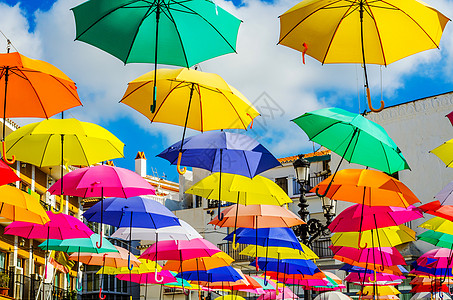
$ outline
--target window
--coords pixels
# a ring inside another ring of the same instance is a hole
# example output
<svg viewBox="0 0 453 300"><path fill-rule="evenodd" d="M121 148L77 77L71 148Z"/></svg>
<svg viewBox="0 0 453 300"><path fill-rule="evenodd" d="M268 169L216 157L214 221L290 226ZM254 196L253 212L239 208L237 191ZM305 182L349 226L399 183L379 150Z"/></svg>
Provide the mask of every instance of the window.
<svg viewBox="0 0 453 300"><path fill-rule="evenodd" d="M2 252L0 252L0 269L5 270L6 268L6 260L7 256L6 253Z"/></svg>
<svg viewBox="0 0 453 300"><path fill-rule="evenodd" d="M294 179L293 177L293 195L299 195L300 193L300 185L295 177Z"/></svg>
<svg viewBox="0 0 453 300"><path fill-rule="evenodd" d="M287 195L288 193L288 186L287 177L283 177L281 178L277 178L275 179L275 183L278 185L284 190Z"/></svg>
<svg viewBox="0 0 453 300"><path fill-rule="evenodd" d="M202 197L197 195L196 196L196 205L197 209L198 207L202 207Z"/></svg>

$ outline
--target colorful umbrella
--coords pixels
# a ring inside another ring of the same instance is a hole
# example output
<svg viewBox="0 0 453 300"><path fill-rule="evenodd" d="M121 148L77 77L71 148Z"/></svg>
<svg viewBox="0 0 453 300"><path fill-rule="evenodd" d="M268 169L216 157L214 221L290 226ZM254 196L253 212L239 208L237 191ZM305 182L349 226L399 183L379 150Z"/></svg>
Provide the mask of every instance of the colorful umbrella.
<svg viewBox="0 0 453 300"><path fill-rule="evenodd" d="M243 228L241 227L227 235L223 240L230 241L234 241L234 236L236 233L236 242L239 244L256 244L257 241L259 245L264 247L267 246L273 246L290 247L295 249L302 250L302 247L296 236L291 228L280 227L264 228L253 229L251 228Z"/></svg>
<svg viewBox="0 0 453 300"><path fill-rule="evenodd" d="M340 292L332 291L330 292L325 292L320 294L313 299L315 300L352 300L352 298Z"/></svg>
<svg viewBox="0 0 453 300"><path fill-rule="evenodd" d="M78 96L75 83L59 69L52 65L43 61L31 59L16 52L9 54L10 42L8 39L8 53L0 54L0 94L4 95L3 104L0 108L0 112L3 116L3 126L2 143L5 139L6 117L31 117L48 118L58 113L76 106L82 105ZM3 151L2 157L6 160L5 146L3 143ZM13 155L12 162L8 163L13 163L15 159Z"/></svg>
<svg viewBox="0 0 453 300"><path fill-rule="evenodd" d="M1 160L0 161L0 186L18 181L20 181L20 179L17 175L6 163Z"/></svg>
<svg viewBox="0 0 453 300"><path fill-rule="evenodd" d="M375 280L379 282L380 281L384 281L388 282L398 280L402 280L406 279L406 277L402 275L386 274L388 273L377 272L375 278L375 275L368 274L364 276L365 273L353 272L352 272L346 276L344 280L350 282L371 282Z"/></svg>
<svg viewBox="0 0 453 300"><path fill-rule="evenodd" d="M121 227L117 230L110 236L113 238L117 238L125 240L145 240L152 241L175 240L189 240L202 237L195 229L186 222L180 219L179 218L180 226L173 226L163 227L155 229L151 228L129 227Z"/></svg>
<svg viewBox="0 0 453 300"><path fill-rule="evenodd" d="M449 220L439 217L435 217L426 221L420 225L417 227L419 227L438 232L449 234L453 233L453 222Z"/></svg>
<svg viewBox="0 0 453 300"><path fill-rule="evenodd" d="M453 139L446 142L432 150L429 152L434 154L440 159L444 162L447 167L452 167L453 165L453 158L451 155L451 153L453 149Z"/></svg>
<svg viewBox="0 0 453 300"><path fill-rule="evenodd" d="M118 252L100 253L74 253L69 256L69 260L76 260L85 264L90 265L107 266L116 268L128 266L128 262L130 259L130 263L136 267L138 267L141 263L134 255L130 255L128 250L118 246L114 246Z"/></svg>
<svg viewBox="0 0 453 300"><path fill-rule="evenodd" d="M196 257L191 259L183 260L182 262L178 260L168 260L166 264L163 267L164 270L168 270L178 272L182 272L181 270L187 271L206 270L230 265L235 260L227 254L223 252L217 252L211 256L205 257Z"/></svg>
<svg viewBox="0 0 453 300"><path fill-rule="evenodd" d="M378 296L389 295L396 295L401 293L394 287L392 286L378 286L374 287L370 286L366 286L360 291L356 294L363 295L374 295Z"/></svg>
<svg viewBox="0 0 453 300"><path fill-rule="evenodd" d="M344 232L368 230L385 227L401 225L402 224L423 217L421 210L411 205L407 208L387 206L375 206L371 207L366 205L357 204L343 210L332 222L328 227L331 232ZM360 226L360 219L363 216L361 227Z"/></svg>
<svg viewBox="0 0 453 300"><path fill-rule="evenodd" d="M441 205L439 201L434 201L420 206L419 207L423 212L437 216L448 220L453 221L453 205Z"/></svg>
<svg viewBox="0 0 453 300"><path fill-rule="evenodd" d="M410 299L411 300L421 300L423 299L427 300L438 299L451 300L451 297L449 293L442 292L440 293L422 292L421 292L413 295Z"/></svg>
<svg viewBox="0 0 453 300"><path fill-rule="evenodd" d="M403 257L397 249L393 247L379 247L359 249L350 247L334 246L332 245L328 247L332 250L335 259L354 265L370 268L371 265L389 266L396 265L405 265L406 263Z"/></svg>
<svg viewBox="0 0 453 300"><path fill-rule="evenodd" d="M115 252L119 252L107 239L103 238L103 244L101 248L96 247L96 240L99 241L100 237L99 235L95 233L88 238L79 238L62 240L50 239L40 244L39 247L44 250L49 250L62 251L68 253L79 252L100 253Z"/></svg>
<svg viewBox="0 0 453 300"><path fill-rule="evenodd" d="M141 254L140 258L148 259L156 261L159 260L174 260L183 261L199 257L205 257L210 256L221 251L218 248L210 242L204 239L193 239L191 240L183 240L163 241L159 241L154 244L148 248Z"/></svg>
<svg viewBox="0 0 453 300"><path fill-rule="evenodd" d="M293 120L298 126L302 128L311 140L333 151L349 162L371 167L385 172L391 174L400 170L409 169L408 165L400 150L394 142L380 125L369 120L360 115L348 112L339 108L326 108L307 113Z"/></svg>
<svg viewBox="0 0 453 300"><path fill-rule="evenodd" d="M155 195L155 188L139 175L132 171L123 168L105 165L97 165L91 167L81 168L64 175L63 178L54 183L48 190L52 195L62 195L61 185L61 181L64 181L63 190L65 194L78 197L86 198L97 197L95 198L106 197L116 197L127 198L144 195Z"/></svg>
<svg viewBox="0 0 453 300"><path fill-rule="evenodd" d="M330 2L326 0L303 1L296 5L280 16L280 34L279 43L307 54L323 63L358 63L363 65L369 109L377 113L384 108L384 102L381 100L381 107L377 109L372 108L366 68L366 64L377 64L385 66L400 59L425 50L439 48L439 44L445 24L450 20L438 11L422 2L415 0L395 1L378 1L368 2L364 0L351 2L343 0L343 1Z"/></svg>
<svg viewBox="0 0 453 300"><path fill-rule="evenodd" d="M259 268L263 270L289 274L305 274L312 275L320 271L316 265L310 260L306 259L286 259L264 258L260 257L257 261L258 261ZM254 259L249 265L256 266L256 262Z"/></svg>
<svg viewBox="0 0 453 300"><path fill-rule="evenodd" d="M282 299L296 299L297 297L288 287L284 287L282 291L277 293L275 290L271 290L267 291L262 295L261 295L256 299L259 300Z"/></svg>
<svg viewBox="0 0 453 300"><path fill-rule="evenodd" d="M230 266L221 267L207 270L189 271L184 271L177 274L176 277L179 277L191 281L219 282L224 281L231 281L235 282L235 281L244 279L240 273Z"/></svg>
<svg viewBox="0 0 453 300"><path fill-rule="evenodd" d="M417 236L418 239L429 243L439 247L446 248L452 248L453 246L453 235L448 234L440 232L436 232L432 230L428 230L428 231L422 233L418 235Z"/></svg>
<svg viewBox="0 0 453 300"><path fill-rule="evenodd" d="M266 257L278 259L301 259L305 260L310 259L318 259L319 257L310 249L306 245L301 244L303 248L303 251L285 247L267 247L257 246L257 247L250 245L243 249L239 254L242 255L252 256L259 257Z"/></svg>
<svg viewBox="0 0 453 300"><path fill-rule="evenodd" d="M440 192L435 195L435 197L439 202L440 200L441 205L453 205L453 181L452 181L443 188Z"/></svg>

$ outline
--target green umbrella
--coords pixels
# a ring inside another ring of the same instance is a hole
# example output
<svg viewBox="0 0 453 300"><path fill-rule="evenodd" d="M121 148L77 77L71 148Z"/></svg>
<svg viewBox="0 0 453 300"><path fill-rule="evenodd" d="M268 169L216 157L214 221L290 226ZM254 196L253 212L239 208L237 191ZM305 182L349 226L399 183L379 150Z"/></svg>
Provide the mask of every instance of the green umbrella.
<svg viewBox="0 0 453 300"><path fill-rule="evenodd" d="M344 159L351 163L355 163L380 170L390 174L409 168L407 163L399 148L380 125L367 119L361 115L352 113L339 108L326 108L307 113L292 120L294 122L303 129L311 140L329 149L342 157L337 169L340 165L342 160Z"/></svg>
<svg viewBox="0 0 453 300"><path fill-rule="evenodd" d="M183 1L165 0L90 0L72 9L76 23L76 39L97 47L116 57L125 63L154 63L156 71L158 63L186 67L190 67L200 62L225 54L236 52L236 43L238 30L241 21L209 0L187 0ZM151 110L154 112L155 103Z"/></svg>
<svg viewBox="0 0 453 300"><path fill-rule="evenodd" d="M418 239L442 248L452 248L453 244L453 235L447 234L448 233L437 232L432 230L427 230L417 236Z"/></svg>

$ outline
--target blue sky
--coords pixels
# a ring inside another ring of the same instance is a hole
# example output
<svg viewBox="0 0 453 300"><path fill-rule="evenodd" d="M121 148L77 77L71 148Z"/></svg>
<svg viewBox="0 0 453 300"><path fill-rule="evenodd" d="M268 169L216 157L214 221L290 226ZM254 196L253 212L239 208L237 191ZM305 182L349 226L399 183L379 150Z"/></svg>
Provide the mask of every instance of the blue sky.
<svg viewBox="0 0 453 300"><path fill-rule="evenodd" d="M302 65L300 53L276 44L279 29L278 16L295 4L299 0L278 0L270 1L248 0L230 2L218 0L217 3L244 21L240 28L237 55L230 54L201 64L202 70L217 73L243 93L263 115L257 118L254 129L246 133L256 138L279 158L313 150L304 132L289 121L308 111L328 106L336 106L355 112L363 111L364 105L362 71L359 65L323 65L308 56L306 65ZM8 36L19 51L30 57L45 60L57 66L76 82L84 107L72 109L65 115L96 123L108 129L125 143L125 159L114 160L116 165L133 169L136 151L144 151L148 159L148 174L152 174L151 167L155 168L160 176L165 173L169 179L176 180L175 168L166 161L154 156L181 138L182 128L165 124L152 124L138 113L118 102L127 87L127 82L152 69L152 65L134 64L125 66L119 61L101 50L74 40L74 21L69 9L83 2L82 0L3 0L0 12L3 17L0 21L0 30ZM382 69L383 96L387 106L447 92L453 91L453 25L448 23L441 42L441 50L430 50L402 60ZM369 75L374 105L378 106L380 95L380 66L369 66ZM428 2L448 16L453 16L453 0L433 0ZM0 41L0 49L4 49L4 41ZM358 94L362 100L359 110Z"/></svg>

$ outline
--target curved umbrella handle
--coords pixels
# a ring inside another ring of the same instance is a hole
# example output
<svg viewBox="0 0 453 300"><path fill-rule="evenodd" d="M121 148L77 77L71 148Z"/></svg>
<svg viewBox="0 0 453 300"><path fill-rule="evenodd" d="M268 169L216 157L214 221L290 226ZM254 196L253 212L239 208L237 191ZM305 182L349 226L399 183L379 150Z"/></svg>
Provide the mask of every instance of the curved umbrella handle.
<svg viewBox="0 0 453 300"><path fill-rule="evenodd" d="M266 276L267 272L267 265L264 271L264 281L263 282L264 286L267 286L268 285L268 281Z"/></svg>
<svg viewBox="0 0 453 300"><path fill-rule="evenodd" d="M2 156L5 163L9 164L13 164L16 160L15 156L13 155L12 154L12 159L10 160L9 161L6 157L6 148L5 143L6 142L2 141Z"/></svg>
<svg viewBox="0 0 453 300"><path fill-rule="evenodd" d="M131 262L131 255L129 252L128 259L128 267L129 271L132 271L133 267L133 264Z"/></svg>
<svg viewBox="0 0 453 300"><path fill-rule="evenodd" d="M371 278L372 278L370 274L369 278L369 282L373 283L377 282L377 277L376 270L374 270L374 277L373 281Z"/></svg>
<svg viewBox="0 0 453 300"><path fill-rule="evenodd" d="M161 283L164 279L164 278L162 275L160 279L158 279L157 269L156 267L154 274L154 278L156 282Z"/></svg>
<svg viewBox="0 0 453 300"><path fill-rule="evenodd" d="M365 292L367 293L362 293L362 297L365 296L367 296L369 293L369 291Z"/></svg>
<svg viewBox="0 0 453 300"><path fill-rule="evenodd" d="M358 243L358 247L359 249L363 249L367 248L368 244L366 243L365 242L365 246L362 247L361 244L361 240L362 232L359 232Z"/></svg>
<svg viewBox="0 0 453 300"><path fill-rule="evenodd" d="M82 282L77 279L76 285L76 289L79 293L80 291L81 293L83 286Z"/></svg>
<svg viewBox="0 0 453 300"><path fill-rule="evenodd" d="M236 250L239 248L239 244L237 243L236 242L236 234L235 232L233 236L232 247L235 251Z"/></svg>
<svg viewBox="0 0 453 300"><path fill-rule="evenodd" d="M179 152L177 162L177 171L180 175L184 175L185 174L187 169L185 168L187 167L183 167L181 170L180 167L182 156L182 152Z"/></svg>
<svg viewBox="0 0 453 300"><path fill-rule="evenodd" d="M59 211L56 211L54 207L52 205L51 210L54 214L58 214L62 213L64 208L65 202L63 195L61 195L61 205Z"/></svg>
<svg viewBox="0 0 453 300"><path fill-rule="evenodd" d="M96 246L99 250L102 246L102 242L103 240L102 236L102 232L101 231L100 237L100 241L98 242L97 240L96 245Z"/></svg>
<svg viewBox="0 0 453 300"><path fill-rule="evenodd" d="M222 221L224 219L224 215L222 211L221 213L221 202L219 199L218 208L218 216L217 216L219 221Z"/></svg>
<svg viewBox="0 0 453 300"><path fill-rule="evenodd" d="M323 194L319 194L319 187L317 187L315 192L318 197L322 198L326 196L330 188L333 181L333 177L332 179L329 183L324 193Z"/></svg>
<svg viewBox="0 0 453 300"><path fill-rule="evenodd" d="M250 125L250 129L254 128L253 127L253 123L254 119L253 120L252 116L248 113L245 114L250 117L251 121Z"/></svg>
<svg viewBox="0 0 453 300"><path fill-rule="evenodd" d="M186 296L188 296L190 292L191 291L183 288L183 294Z"/></svg>
<svg viewBox="0 0 453 300"><path fill-rule="evenodd" d="M381 100L380 103L381 105L379 109L377 109L373 108L371 101L370 91L368 87L366 89L368 105L371 111L376 112L376 113L382 111L384 109L385 105L384 101Z"/></svg>
<svg viewBox="0 0 453 300"><path fill-rule="evenodd" d="M99 292L99 299L103 300L106 299L106 295L102 296L102 287L100 287Z"/></svg>
<svg viewBox="0 0 453 300"><path fill-rule="evenodd" d="M385 270L385 269L384 265L380 265L382 266L379 266L381 272L384 272Z"/></svg>
<svg viewBox="0 0 453 300"><path fill-rule="evenodd" d="M150 105L150 109L151 113L155 113L156 105L156 96L157 98L156 94L157 90L156 82L154 80L153 98L153 102L151 106Z"/></svg>

